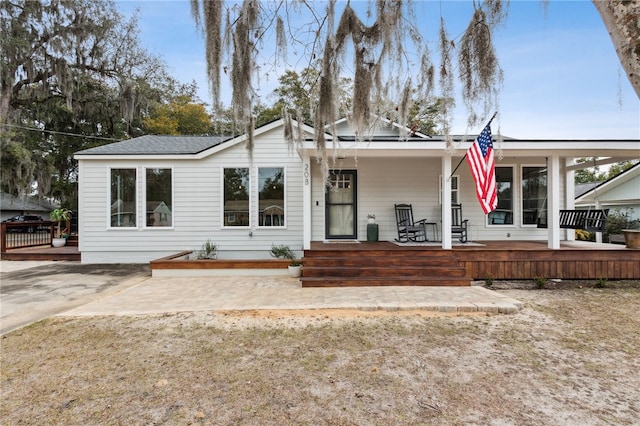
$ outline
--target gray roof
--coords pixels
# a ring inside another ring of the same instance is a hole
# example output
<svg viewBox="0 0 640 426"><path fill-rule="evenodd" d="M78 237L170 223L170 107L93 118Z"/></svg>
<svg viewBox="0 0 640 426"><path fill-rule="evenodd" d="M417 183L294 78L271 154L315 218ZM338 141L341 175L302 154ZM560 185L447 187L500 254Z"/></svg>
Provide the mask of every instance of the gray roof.
<svg viewBox="0 0 640 426"><path fill-rule="evenodd" d="M146 135L140 137L97 147L81 151L74 153L77 155L165 155L196 154L215 146L223 142L232 138L231 136L185 136L181 135L171 136Z"/></svg>

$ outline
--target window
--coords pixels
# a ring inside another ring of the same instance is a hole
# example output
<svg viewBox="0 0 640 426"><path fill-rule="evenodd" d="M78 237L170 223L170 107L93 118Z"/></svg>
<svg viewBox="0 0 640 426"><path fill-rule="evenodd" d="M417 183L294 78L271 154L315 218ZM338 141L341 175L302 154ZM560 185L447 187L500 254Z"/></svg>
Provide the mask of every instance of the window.
<svg viewBox="0 0 640 426"><path fill-rule="evenodd" d="M110 176L111 189L110 194L110 226L119 228L136 227L137 220L136 199L136 169L110 169Z"/></svg>
<svg viewBox="0 0 640 426"><path fill-rule="evenodd" d="M496 209L488 214L488 225L513 225L513 167L496 167L495 170L498 204Z"/></svg>
<svg viewBox="0 0 640 426"><path fill-rule="evenodd" d="M284 177L284 168L278 167L272 168L258 168L259 209L258 214L258 226L264 227L285 226L284 196L285 192Z"/></svg>
<svg viewBox="0 0 640 426"><path fill-rule="evenodd" d="M172 170L168 168L147 168L146 173L146 227L170 227L173 225L172 218Z"/></svg>
<svg viewBox="0 0 640 426"><path fill-rule="evenodd" d="M458 197L459 189L459 175L452 175L450 180L451 184L451 204L459 204L459 195ZM442 178L442 174L439 177L440 186L439 184L440 189L439 194L439 203L442 204L442 189L443 185Z"/></svg>
<svg viewBox="0 0 640 426"><path fill-rule="evenodd" d="M244 226L249 226L250 215L249 212L250 205L249 186L249 168L226 168L223 170L224 180L223 198L224 212L223 223L225 227Z"/></svg>
<svg viewBox="0 0 640 426"><path fill-rule="evenodd" d="M534 166L524 166L522 169L522 225L536 225L538 217L546 218L547 173L546 167Z"/></svg>

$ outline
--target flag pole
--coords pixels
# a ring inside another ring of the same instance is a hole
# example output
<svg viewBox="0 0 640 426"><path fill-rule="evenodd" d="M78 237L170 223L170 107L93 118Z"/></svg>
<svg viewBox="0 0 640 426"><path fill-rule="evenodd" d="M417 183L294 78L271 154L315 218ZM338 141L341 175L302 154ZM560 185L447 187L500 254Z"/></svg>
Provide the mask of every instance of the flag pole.
<svg viewBox="0 0 640 426"><path fill-rule="evenodd" d="M465 159L467 154L466 155L466 151L465 154L457 165L454 169L451 174L448 178L447 181L449 181L454 174ZM496 111L488 122L485 128L491 124L494 119L497 115L498 112Z"/></svg>

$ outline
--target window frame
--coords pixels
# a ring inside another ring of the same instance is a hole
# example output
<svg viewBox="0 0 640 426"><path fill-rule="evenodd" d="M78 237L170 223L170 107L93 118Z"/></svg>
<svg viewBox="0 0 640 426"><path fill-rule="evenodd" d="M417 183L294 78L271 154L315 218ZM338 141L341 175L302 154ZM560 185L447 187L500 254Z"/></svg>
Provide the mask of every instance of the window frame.
<svg viewBox="0 0 640 426"><path fill-rule="evenodd" d="M494 168L500 168L511 169L511 186L511 206L512 224L505 223L497 224L491 223L490 218L492 212L485 216L485 223L487 227L505 227L512 228L516 227L516 204L520 201L518 196L519 192L517 183L521 183L517 175L517 166L514 164L502 164ZM521 208L521 202L520 205Z"/></svg>
<svg viewBox="0 0 640 426"><path fill-rule="evenodd" d="M109 188L107 200L107 230L136 230L140 228L139 205L138 207L139 190L138 186L140 177L138 167L116 166L107 166L107 180ZM113 205L111 188L112 184L112 172L115 170L134 170L134 190L135 198L133 202L135 209L135 211L133 215L135 219L135 226L116 226L112 225L112 207Z"/></svg>
<svg viewBox="0 0 640 426"><path fill-rule="evenodd" d="M144 166L142 175L144 176L142 185L143 191L144 209L143 216L144 222L141 226L145 229L154 230L170 230L174 229L175 223L175 175L173 166ZM147 223L147 212L146 210L148 201L147 198L147 169L165 169L171 171L171 199L172 203L171 208L172 212L171 217L171 225L167 226L149 226Z"/></svg>
<svg viewBox="0 0 640 426"><path fill-rule="evenodd" d="M252 177L253 172L251 167L247 165L229 165L227 166L221 166L220 171L220 228L229 230L236 229L251 229L254 220L252 214L254 206L254 191L253 187L254 185ZM239 225L235 226L225 225L225 169L246 169L248 172L248 178L247 191L249 196L248 211L249 220L247 225Z"/></svg>
<svg viewBox="0 0 640 426"><path fill-rule="evenodd" d="M536 213L536 222L532 223L525 224L524 221L525 211L524 206L525 196L523 188L524 180L524 168L538 168L546 170L546 178L545 183L546 189L543 201L545 213L545 217L547 214L547 204L546 202L548 190L548 168L546 164L533 163L535 164L520 164L519 171L520 175L518 180L520 184L519 187L520 192L519 196L520 206L519 204L520 212L520 227L526 228L530 228L537 227L537 219L539 215L538 210Z"/></svg>
<svg viewBox="0 0 640 426"><path fill-rule="evenodd" d="M255 188L255 197L256 203L252 203L255 205L255 215L256 223L255 227L261 229L286 229L288 224L287 193L287 168L282 165L262 165L254 167L255 179L256 183ZM260 225L260 194L261 190L260 185L260 169L282 169L283 175L283 213L284 219L282 225Z"/></svg>
<svg viewBox="0 0 640 426"><path fill-rule="evenodd" d="M460 175L451 175L451 204L460 204ZM438 191L439 199L439 205L442 205L442 198L443 176L439 174L439 193ZM454 189L453 183L454 179L456 182L456 186ZM454 198L454 193L455 195L455 201Z"/></svg>

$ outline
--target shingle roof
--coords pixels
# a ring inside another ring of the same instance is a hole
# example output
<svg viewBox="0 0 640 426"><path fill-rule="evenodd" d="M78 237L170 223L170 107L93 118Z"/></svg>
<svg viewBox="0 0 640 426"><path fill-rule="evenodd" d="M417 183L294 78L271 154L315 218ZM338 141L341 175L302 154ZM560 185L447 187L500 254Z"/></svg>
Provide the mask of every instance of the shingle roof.
<svg viewBox="0 0 640 426"><path fill-rule="evenodd" d="M196 154L215 146L232 138L229 136L185 136L181 135L171 136L147 135L81 151L74 153L77 155L167 155L190 154Z"/></svg>

